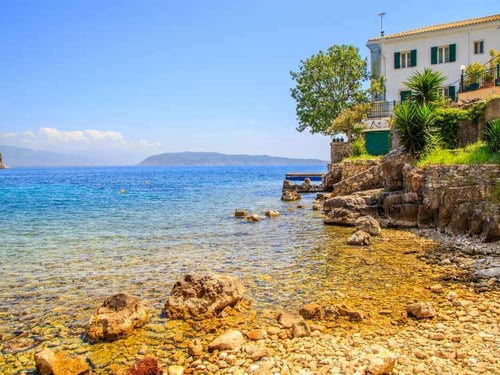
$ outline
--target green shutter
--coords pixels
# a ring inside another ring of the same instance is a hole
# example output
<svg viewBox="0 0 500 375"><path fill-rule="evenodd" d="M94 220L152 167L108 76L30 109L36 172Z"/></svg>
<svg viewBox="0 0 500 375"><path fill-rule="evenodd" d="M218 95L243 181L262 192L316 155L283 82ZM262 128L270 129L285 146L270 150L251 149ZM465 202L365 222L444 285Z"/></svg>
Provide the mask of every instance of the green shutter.
<svg viewBox="0 0 500 375"><path fill-rule="evenodd" d="M451 44L449 45L450 55L450 62L455 62L456 60L456 44Z"/></svg>
<svg viewBox="0 0 500 375"><path fill-rule="evenodd" d="M449 98L453 100L454 101L456 101L455 94L455 87L456 86L452 85L448 87Z"/></svg>
<svg viewBox="0 0 500 375"><path fill-rule="evenodd" d="M413 67L417 66L417 50L411 50L410 59L411 57L410 66Z"/></svg>
<svg viewBox="0 0 500 375"><path fill-rule="evenodd" d="M437 52L438 48L436 47L431 47L431 64L437 64Z"/></svg>
<svg viewBox="0 0 500 375"><path fill-rule="evenodd" d="M411 98L411 90L405 90L407 91L402 91L400 92L400 96L401 102L403 102Z"/></svg>
<svg viewBox="0 0 500 375"><path fill-rule="evenodd" d="M400 69L400 52L395 52L394 55L394 68L396 69Z"/></svg>

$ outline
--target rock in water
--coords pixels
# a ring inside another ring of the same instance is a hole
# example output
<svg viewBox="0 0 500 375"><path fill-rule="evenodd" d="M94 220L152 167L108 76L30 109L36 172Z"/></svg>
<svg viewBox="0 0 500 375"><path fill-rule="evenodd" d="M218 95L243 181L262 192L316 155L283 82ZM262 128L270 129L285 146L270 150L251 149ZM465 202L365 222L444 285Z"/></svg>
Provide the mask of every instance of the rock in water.
<svg viewBox="0 0 500 375"><path fill-rule="evenodd" d="M362 246L366 246L370 245L370 234L361 230L358 230L348 238L347 242L349 245Z"/></svg>
<svg viewBox="0 0 500 375"><path fill-rule="evenodd" d="M381 229L379 224L377 220L371 216L367 215L368 216L362 216L356 219L355 224L356 229L361 230L368 233L373 236L377 236L381 233Z"/></svg>
<svg viewBox="0 0 500 375"><path fill-rule="evenodd" d="M168 299L165 304L165 311L167 316L172 319L192 319L199 320L217 316L225 307L229 306L233 307L243 297L244 287L240 280L231 276L210 274L205 275L193 274L187 274L182 281L178 281L174 286Z"/></svg>
<svg viewBox="0 0 500 375"><path fill-rule="evenodd" d="M435 310L430 302L418 302L408 305L406 309L409 316L410 315L411 315L418 319L431 318L433 318L436 314Z"/></svg>
<svg viewBox="0 0 500 375"><path fill-rule="evenodd" d="M292 191L284 191L282 195L281 200L286 201L294 201L299 200L301 199L301 195L299 193Z"/></svg>
<svg viewBox="0 0 500 375"><path fill-rule="evenodd" d="M239 348L246 342L241 332L237 330L231 330L218 337L210 343L208 347L209 351L217 350L221 351L226 350L234 350Z"/></svg>
<svg viewBox="0 0 500 375"><path fill-rule="evenodd" d="M112 296L106 299L101 307L99 307L91 318L87 332L87 336L90 341L112 341L130 334L135 328L140 327L147 323L149 317L146 309L138 298L131 295L121 293Z"/></svg>
<svg viewBox="0 0 500 375"><path fill-rule="evenodd" d="M127 370L127 375L162 375L163 371L158 367L158 363L155 357L144 357L136 362L132 367Z"/></svg>
<svg viewBox="0 0 500 375"><path fill-rule="evenodd" d="M268 210L264 212L267 217L275 217L280 216L280 212L276 210Z"/></svg>
<svg viewBox="0 0 500 375"><path fill-rule="evenodd" d="M90 374L90 368L84 360L80 358L70 358L67 354L60 352L56 353L47 348L35 353L35 360L37 372L40 375L83 375Z"/></svg>

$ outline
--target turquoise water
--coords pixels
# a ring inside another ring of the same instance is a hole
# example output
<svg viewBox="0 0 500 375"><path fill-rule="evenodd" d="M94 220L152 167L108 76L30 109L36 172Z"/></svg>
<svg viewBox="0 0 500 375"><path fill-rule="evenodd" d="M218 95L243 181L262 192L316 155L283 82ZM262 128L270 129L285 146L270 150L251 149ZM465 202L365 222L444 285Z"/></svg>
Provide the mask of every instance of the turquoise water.
<svg viewBox="0 0 500 375"><path fill-rule="evenodd" d="M174 282L187 272L215 271L239 276L244 280L250 297L257 306L285 305L302 300L309 291L301 287L300 274L305 270L315 270L319 257L308 257L326 231L309 206L315 195L303 196L307 209L296 209L297 203L280 202L282 180L286 171L324 172L324 165L312 168L265 167L157 168L153 167L99 168L13 169L0 172L0 333L8 336L44 319L55 311L71 324L83 324L101 299L119 291L134 293L158 306L163 304ZM246 209L263 217L260 223L250 223L232 217L236 208ZM268 220L263 214L266 209L280 210L283 216Z"/></svg>

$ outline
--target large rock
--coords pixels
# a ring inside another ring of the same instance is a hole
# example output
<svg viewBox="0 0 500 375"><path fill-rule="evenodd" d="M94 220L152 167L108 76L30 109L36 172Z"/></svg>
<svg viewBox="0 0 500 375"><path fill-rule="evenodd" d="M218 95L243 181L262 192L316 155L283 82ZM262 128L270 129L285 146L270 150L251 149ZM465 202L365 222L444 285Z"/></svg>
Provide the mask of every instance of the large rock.
<svg viewBox="0 0 500 375"><path fill-rule="evenodd" d="M136 362L134 365L127 370L127 375L162 375L163 371L159 368L157 359L153 357L144 357Z"/></svg>
<svg viewBox="0 0 500 375"><path fill-rule="evenodd" d="M215 340L210 343L208 347L209 351L217 350L221 351L228 350L235 350L239 348L244 344L245 344L245 340L243 335L240 331L236 330L231 330L216 338Z"/></svg>
<svg viewBox="0 0 500 375"><path fill-rule="evenodd" d="M392 151L386 155L381 159L381 165L384 188L390 191L402 190L404 186L403 179L403 168L406 164L410 164L413 160L412 156L401 148L399 148Z"/></svg>
<svg viewBox="0 0 500 375"><path fill-rule="evenodd" d="M73 358L62 352L55 353L50 349L47 348L35 353L35 362L37 371L39 375L81 375L90 374L90 368L84 360L80 358Z"/></svg>
<svg viewBox="0 0 500 375"><path fill-rule="evenodd" d="M433 318L436 314L432 304L429 302L419 302L408 305L406 309L408 314L409 315L413 316L418 319L431 318Z"/></svg>
<svg viewBox="0 0 500 375"><path fill-rule="evenodd" d="M393 369L397 360L397 356L391 352L387 350L379 350L378 354L372 354L367 357L368 365L365 367L364 374L369 375L388 375L393 373Z"/></svg>
<svg viewBox="0 0 500 375"><path fill-rule="evenodd" d="M90 341L112 341L130 334L135 328L140 327L147 323L149 316L146 308L137 297L130 295L121 293L112 296L106 299L101 307L98 308L91 318L87 332L87 336Z"/></svg>
<svg viewBox="0 0 500 375"><path fill-rule="evenodd" d="M360 246L366 246L370 245L370 234L361 230L358 230L348 238L347 242L349 245Z"/></svg>
<svg viewBox="0 0 500 375"><path fill-rule="evenodd" d="M197 274L186 274L183 280L179 281L175 284L165 305L165 311L167 316L172 319L192 319L199 320L217 316L225 307L229 306L233 307L243 297L244 287L240 280L231 276L210 274L203 275Z"/></svg>
<svg viewBox="0 0 500 375"><path fill-rule="evenodd" d="M282 201L294 201L299 200L301 199L301 195L298 193L294 191L284 191L281 198Z"/></svg>
<svg viewBox="0 0 500 375"><path fill-rule="evenodd" d="M356 211L351 210L344 208L335 208L328 212L328 217L324 220L324 224L331 225L354 226L356 219L360 217L360 213Z"/></svg>
<svg viewBox="0 0 500 375"><path fill-rule="evenodd" d="M377 236L381 234L381 229L379 224L377 220L371 216L367 215L368 216L362 216L357 219L356 218L355 225L356 229L361 230L368 233L373 236Z"/></svg>

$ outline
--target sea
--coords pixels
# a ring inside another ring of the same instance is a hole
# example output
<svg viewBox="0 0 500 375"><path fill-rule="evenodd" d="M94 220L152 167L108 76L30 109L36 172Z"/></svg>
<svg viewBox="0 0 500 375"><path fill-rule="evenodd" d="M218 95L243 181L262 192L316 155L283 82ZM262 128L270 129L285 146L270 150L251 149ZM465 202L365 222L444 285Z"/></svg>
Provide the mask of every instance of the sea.
<svg viewBox="0 0 500 375"><path fill-rule="evenodd" d="M33 352L37 346L67 351L71 354L89 355L99 373L111 373L110 363L130 365L144 345L160 352L165 361L170 360L162 350L164 342L148 336L138 336L127 354L121 351L121 346L91 345L85 342L84 334L90 317L106 298L117 293L135 294L157 313L151 318L154 326L165 326L162 308L174 284L188 273L222 273L240 278L245 287L244 297L255 311L297 309L305 303L331 300L343 296L351 306L367 311L389 305L402 309L405 302L401 297L429 278L413 254L424 246L411 233L387 230L367 248L356 248L345 243L353 228L325 226L323 213L312 209L316 194L303 194L300 201L284 202L280 199L284 175L289 172L326 172L326 165L313 166L165 167L142 167L14 168L0 171L0 374L34 374ZM236 209L258 214L263 220L252 222L233 216ZM268 219L264 214L266 210L280 210L281 216ZM109 359L110 348L115 348L113 359ZM426 289L421 288L414 293L424 294Z"/></svg>

